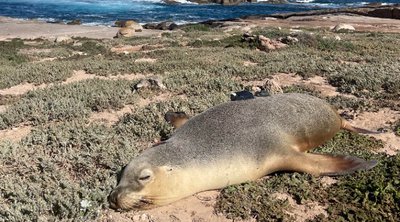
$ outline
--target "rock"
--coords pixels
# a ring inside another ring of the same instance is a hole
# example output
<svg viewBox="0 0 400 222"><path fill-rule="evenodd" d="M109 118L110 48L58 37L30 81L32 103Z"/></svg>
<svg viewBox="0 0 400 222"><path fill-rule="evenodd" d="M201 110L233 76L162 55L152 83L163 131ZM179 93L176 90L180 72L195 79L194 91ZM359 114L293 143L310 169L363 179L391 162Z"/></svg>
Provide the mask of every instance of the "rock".
<svg viewBox="0 0 400 222"><path fill-rule="evenodd" d="M276 94L283 93L283 91L279 84L273 80L266 80L266 81L263 86L259 87L261 88L255 92L255 96L262 97L270 96Z"/></svg>
<svg viewBox="0 0 400 222"><path fill-rule="evenodd" d="M266 81L263 86L263 89L271 95L282 93L283 93L283 91L279 84L273 80L270 79L266 80Z"/></svg>
<svg viewBox="0 0 400 222"><path fill-rule="evenodd" d="M161 89L166 89L165 85L163 84L161 79L158 77L152 77L148 79L148 80L152 86L155 86Z"/></svg>
<svg viewBox="0 0 400 222"><path fill-rule="evenodd" d="M142 79L139 83L136 84L131 87L132 91L136 91L143 88L153 88L153 87L161 89L166 89L165 85L162 82L161 78L154 76L155 77L150 77L146 79Z"/></svg>
<svg viewBox="0 0 400 222"><path fill-rule="evenodd" d="M77 19L73 20L69 22L67 22L67 25L81 25L82 24L80 19Z"/></svg>
<svg viewBox="0 0 400 222"><path fill-rule="evenodd" d="M242 0L221 0L221 3L219 4L226 5L237 5L243 2Z"/></svg>
<svg viewBox="0 0 400 222"><path fill-rule="evenodd" d="M143 24L143 28L147 29L151 29L166 30L173 30L179 28L179 27L176 23L168 21L164 21L166 22L157 23L159 24L153 23L148 23L144 25Z"/></svg>
<svg viewBox="0 0 400 222"><path fill-rule="evenodd" d="M340 41L341 39L341 37L337 35L334 37L335 40Z"/></svg>
<svg viewBox="0 0 400 222"><path fill-rule="evenodd" d="M112 47L110 50L111 52L119 54L128 54L133 52L137 52L143 49L143 45L124 45L122 46Z"/></svg>
<svg viewBox="0 0 400 222"><path fill-rule="evenodd" d="M281 42L276 40L272 40L262 35L259 35L258 38L258 40L260 44L258 48L259 49L263 51L268 51L266 52L273 50L281 48L288 46L287 45Z"/></svg>
<svg viewBox="0 0 400 222"><path fill-rule="evenodd" d="M120 21L116 21L115 24L117 27L126 28L130 28L136 31L137 32L138 32L142 31L143 27L138 23L136 21L130 20L118 20Z"/></svg>
<svg viewBox="0 0 400 222"><path fill-rule="evenodd" d="M147 80L149 79L144 79L142 80L138 83L134 85L133 84L132 91L138 90L142 88L149 88L151 85L150 81Z"/></svg>
<svg viewBox="0 0 400 222"><path fill-rule="evenodd" d="M163 2L169 5L174 5L182 3L176 0L163 0Z"/></svg>
<svg viewBox="0 0 400 222"><path fill-rule="evenodd" d="M282 48L287 46L287 44L283 43L279 40L273 40L266 37L262 35L256 36L258 35L251 35L251 34L247 32L245 33L244 33L242 37L242 41L251 43L255 42L259 44L258 49L264 51L268 51L277 49ZM298 39L293 37L290 38L292 38L291 41L298 41Z"/></svg>
<svg viewBox="0 0 400 222"><path fill-rule="evenodd" d="M352 25L346 24L339 24L335 26L332 30L336 32L350 32L355 31L355 29Z"/></svg>
<svg viewBox="0 0 400 222"><path fill-rule="evenodd" d="M130 28L120 28L117 33L115 37L116 38L126 37L130 37L134 36L135 30Z"/></svg>
<svg viewBox="0 0 400 222"><path fill-rule="evenodd" d="M400 8L394 8L392 12L392 18L395 19L400 19Z"/></svg>
<svg viewBox="0 0 400 222"><path fill-rule="evenodd" d="M392 7L394 8L380 8L370 11L367 13L369 16L382 18L399 19L400 19L400 8Z"/></svg>
<svg viewBox="0 0 400 222"><path fill-rule="evenodd" d="M286 4L290 3L286 0L264 0L266 1L262 1L259 3L274 4Z"/></svg>
<svg viewBox="0 0 400 222"><path fill-rule="evenodd" d="M60 36L56 37L55 41L56 43L60 43L69 44L74 42L74 41L71 37L65 36Z"/></svg>
<svg viewBox="0 0 400 222"><path fill-rule="evenodd" d="M205 4L216 3L214 1L206 0L189 0L187 1L199 4Z"/></svg>
<svg viewBox="0 0 400 222"><path fill-rule="evenodd" d="M143 24L143 28L148 29L157 29L157 25L159 24L153 23L148 23L144 25Z"/></svg>
<svg viewBox="0 0 400 222"><path fill-rule="evenodd" d="M257 37L256 35L253 35L248 32L247 32L245 33L244 33L242 37L242 41L248 42L252 42L256 41Z"/></svg>
<svg viewBox="0 0 400 222"><path fill-rule="evenodd" d="M290 36L285 36L287 37L282 37L278 38L278 42L279 41L285 44L293 44L299 42L298 38Z"/></svg>
<svg viewBox="0 0 400 222"><path fill-rule="evenodd" d="M156 29L163 30L173 30L179 27L176 23L168 21L164 22L162 22L157 25L156 28Z"/></svg>

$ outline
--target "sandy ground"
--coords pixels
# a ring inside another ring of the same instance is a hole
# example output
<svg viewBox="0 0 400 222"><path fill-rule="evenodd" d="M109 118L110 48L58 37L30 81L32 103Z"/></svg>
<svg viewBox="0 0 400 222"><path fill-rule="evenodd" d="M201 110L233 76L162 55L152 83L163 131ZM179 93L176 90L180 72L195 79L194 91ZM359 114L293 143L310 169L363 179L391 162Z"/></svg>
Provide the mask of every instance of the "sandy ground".
<svg viewBox="0 0 400 222"><path fill-rule="evenodd" d="M42 38L55 38L60 36L79 37L85 37L99 39L107 39L113 38L116 34L119 28L115 27L95 26L74 25L56 24L47 23L42 21L32 20L23 20L15 19L4 17L0 17L0 40L3 40L15 38L29 39ZM143 32L136 32L135 35L138 36L147 36L156 35L162 32L158 30L143 30Z"/></svg>
<svg viewBox="0 0 400 222"><path fill-rule="evenodd" d="M357 31L388 32L400 32L400 20L377 18L354 15L340 14L336 15L304 16L302 17L292 17L285 19L268 18L255 20L245 19L238 21L225 22L224 26L231 30L234 26L250 26L271 27L304 28L323 28L328 29L332 28L336 25L342 23L353 25ZM4 17L0 17L0 40L4 40L14 38L32 39L39 38L55 38L59 36L69 36L95 38L113 38L118 31L118 27L93 26L75 25L53 24L35 20L23 20ZM151 36L158 35L163 32L159 30L152 30L144 29L143 32L138 32L134 34L137 36Z"/></svg>
<svg viewBox="0 0 400 222"><path fill-rule="evenodd" d="M107 209L102 212L99 221L174 221L193 221L197 222L210 221L232 221L214 213L213 206L219 191L207 191L192 196L167 206L140 212L126 212L122 213ZM400 32L400 20L396 20L344 15L325 15L323 16L316 16L294 17L284 20L269 18L261 20L243 20L239 22L226 22L227 26L266 26L300 28L330 28L340 23L352 24L357 30L364 31L391 32ZM49 38L54 38L58 36L77 36L93 38L112 38L119 28L106 27L70 26L71 25L52 24L36 21L25 21L0 17L0 40L12 38L21 38L32 39L40 37ZM392 155L400 151L400 137L396 136L389 128L391 123L400 119L400 113L387 109L372 113L366 112L357 114L352 122L356 126L374 129L383 128L389 130L375 137L386 142L386 147L379 152L385 152ZM323 77L314 77L304 81L297 75L282 73L274 76L274 80L282 86L297 84L301 84L312 87L319 91L325 96L334 96L339 94L334 87L330 86ZM306 205L297 205L289 195L277 193L275 198L286 199L298 210L289 213L297 217L297 221L305 221L321 213L326 214L326 206L310 203ZM131 111L133 107L127 106L117 112L112 110L93 114L90 120L97 121L108 121L111 125L123 114ZM144 78L145 76L136 74L112 77L98 77L78 70L73 76L61 84L67 84L92 78L127 79L135 79ZM32 127L28 126L21 127L0 131L0 138L17 142L31 131ZM51 86L51 85L40 85L23 84L6 89L0 90L1 95L21 95L28 91ZM142 101L143 105L168 99L168 94L163 94L156 98ZM146 36L159 34L160 31L147 30L137 35ZM328 177L323 177L327 187L336 181ZM245 83L251 85L262 85L264 81L255 81ZM136 48L120 49L120 52L137 50ZM8 107L0 105L0 112L4 112ZM244 66L257 65L245 61ZM145 60L137 62L154 62Z"/></svg>

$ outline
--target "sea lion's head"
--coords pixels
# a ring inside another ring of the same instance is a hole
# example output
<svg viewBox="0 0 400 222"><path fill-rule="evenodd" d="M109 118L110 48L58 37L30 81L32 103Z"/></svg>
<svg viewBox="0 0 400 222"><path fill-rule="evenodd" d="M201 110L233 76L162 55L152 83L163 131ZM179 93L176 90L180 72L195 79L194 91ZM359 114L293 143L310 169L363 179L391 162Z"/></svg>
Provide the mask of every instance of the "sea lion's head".
<svg viewBox="0 0 400 222"><path fill-rule="evenodd" d="M172 168L163 166L161 167L153 166L145 161L134 159L124 169L120 180L117 186L113 189L108 198L111 208L119 210L126 210L137 209L139 210L152 208L158 205L163 205L173 201L171 190L174 190L173 185L169 182L171 174Z"/></svg>

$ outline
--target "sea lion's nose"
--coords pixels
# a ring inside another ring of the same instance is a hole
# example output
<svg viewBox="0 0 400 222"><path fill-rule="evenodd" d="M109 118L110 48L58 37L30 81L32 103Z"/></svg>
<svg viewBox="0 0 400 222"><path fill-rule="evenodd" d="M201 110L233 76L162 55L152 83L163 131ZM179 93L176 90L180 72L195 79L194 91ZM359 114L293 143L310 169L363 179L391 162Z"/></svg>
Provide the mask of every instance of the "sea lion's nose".
<svg viewBox="0 0 400 222"><path fill-rule="evenodd" d="M108 200L111 208L116 210L117 209L121 208L120 207L118 204L118 200L120 196L120 189L117 188L112 191L108 197Z"/></svg>

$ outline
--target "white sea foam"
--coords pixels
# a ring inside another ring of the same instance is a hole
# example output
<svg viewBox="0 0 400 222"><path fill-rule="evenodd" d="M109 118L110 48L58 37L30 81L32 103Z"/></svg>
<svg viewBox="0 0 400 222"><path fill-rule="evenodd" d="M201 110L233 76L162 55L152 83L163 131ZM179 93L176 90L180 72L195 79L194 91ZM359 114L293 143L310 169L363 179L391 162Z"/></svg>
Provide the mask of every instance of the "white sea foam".
<svg viewBox="0 0 400 222"><path fill-rule="evenodd" d="M183 4L197 4L199 3L192 2L185 0L172 0L175 2Z"/></svg>
<svg viewBox="0 0 400 222"><path fill-rule="evenodd" d="M310 3L315 1L313 0L296 0L293 2L300 3Z"/></svg>

